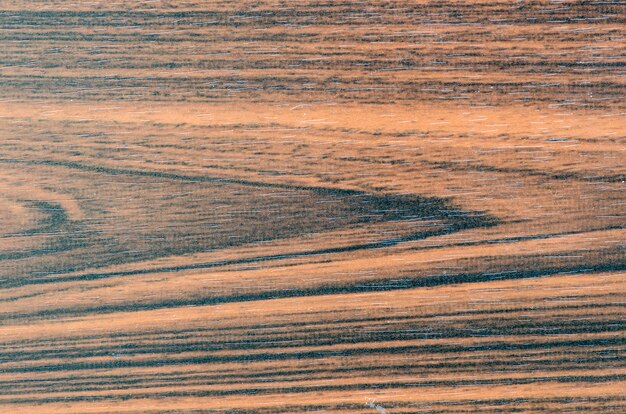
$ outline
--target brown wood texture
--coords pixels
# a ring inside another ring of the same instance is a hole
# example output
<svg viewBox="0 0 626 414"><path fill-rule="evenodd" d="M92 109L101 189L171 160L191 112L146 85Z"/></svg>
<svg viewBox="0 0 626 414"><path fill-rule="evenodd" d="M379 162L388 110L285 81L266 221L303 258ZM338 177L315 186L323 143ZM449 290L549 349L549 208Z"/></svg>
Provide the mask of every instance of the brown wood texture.
<svg viewBox="0 0 626 414"><path fill-rule="evenodd" d="M626 182L626 3L619 1L306 1L64 1L0 0L0 413L459 413L626 413Z"/></svg>

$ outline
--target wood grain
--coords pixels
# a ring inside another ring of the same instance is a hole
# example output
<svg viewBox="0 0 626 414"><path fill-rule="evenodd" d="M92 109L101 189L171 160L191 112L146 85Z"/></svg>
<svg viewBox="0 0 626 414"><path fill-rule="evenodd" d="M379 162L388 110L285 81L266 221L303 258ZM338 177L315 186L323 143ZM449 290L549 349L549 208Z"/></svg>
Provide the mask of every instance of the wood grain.
<svg viewBox="0 0 626 414"><path fill-rule="evenodd" d="M0 9L0 413L523 413L626 412L626 195L626 3L618 1L252 1L49 1L3 0Z"/></svg>

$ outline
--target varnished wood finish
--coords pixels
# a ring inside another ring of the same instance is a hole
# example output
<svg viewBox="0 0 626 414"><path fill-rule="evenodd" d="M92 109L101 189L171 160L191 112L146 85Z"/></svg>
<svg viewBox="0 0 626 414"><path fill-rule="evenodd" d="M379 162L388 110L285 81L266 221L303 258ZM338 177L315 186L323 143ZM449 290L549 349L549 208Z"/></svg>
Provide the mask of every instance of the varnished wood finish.
<svg viewBox="0 0 626 414"><path fill-rule="evenodd" d="M626 412L625 315L626 284L625 225L626 136L624 67L626 5L619 1L222 1L43 1L3 0L0 11L0 413L485 413Z"/></svg>

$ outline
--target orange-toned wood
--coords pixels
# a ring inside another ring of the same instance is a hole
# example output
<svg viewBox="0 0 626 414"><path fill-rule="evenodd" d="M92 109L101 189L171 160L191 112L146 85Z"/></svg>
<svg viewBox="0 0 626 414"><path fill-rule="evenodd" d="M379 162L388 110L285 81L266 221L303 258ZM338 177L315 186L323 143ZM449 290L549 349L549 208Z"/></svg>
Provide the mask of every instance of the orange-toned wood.
<svg viewBox="0 0 626 414"><path fill-rule="evenodd" d="M591 1L248 1L4 1L0 2L0 413L454 413L626 413L625 313L626 287L626 117L624 68L626 3Z"/></svg>

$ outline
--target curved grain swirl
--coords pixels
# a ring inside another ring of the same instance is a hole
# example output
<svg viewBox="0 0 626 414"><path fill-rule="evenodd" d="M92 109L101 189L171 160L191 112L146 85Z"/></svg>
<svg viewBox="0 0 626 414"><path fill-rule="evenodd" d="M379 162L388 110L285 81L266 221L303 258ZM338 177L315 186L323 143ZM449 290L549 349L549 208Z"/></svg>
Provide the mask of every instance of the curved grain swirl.
<svg viewBox="0 0 626 414"><path fill-rule="evenodd" d="M0 3L0 410L9 413L414 413L625 412L624 322L626 290L624 59L626 5L618 1L326 1L147 1L91 2L10 0Z"/></svg>

